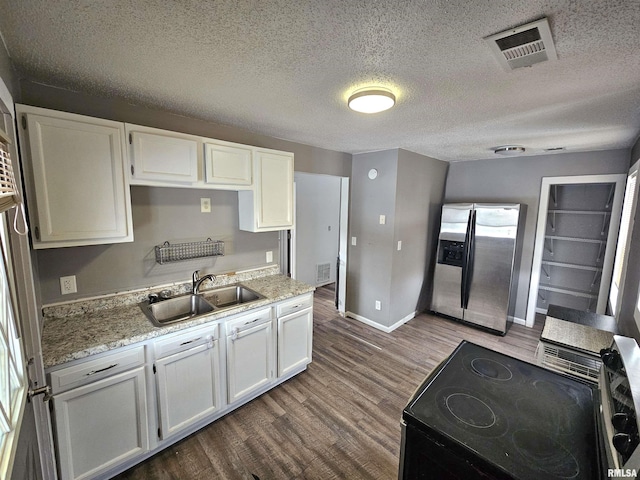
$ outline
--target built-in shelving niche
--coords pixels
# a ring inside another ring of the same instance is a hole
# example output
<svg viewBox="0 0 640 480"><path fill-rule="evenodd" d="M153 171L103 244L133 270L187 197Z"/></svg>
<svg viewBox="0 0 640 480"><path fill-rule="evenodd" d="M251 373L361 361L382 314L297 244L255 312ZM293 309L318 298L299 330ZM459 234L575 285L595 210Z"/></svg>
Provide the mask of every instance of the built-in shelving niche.
<svg viewBox="0 0 640 480"><path fill-rule="evenodd" d="M536 312L545 314L550 304L605 314L609 289L624 186L625 175L601 175L603 176L551 177L543 179L540 202L527 320L532 322Z"/></svg>

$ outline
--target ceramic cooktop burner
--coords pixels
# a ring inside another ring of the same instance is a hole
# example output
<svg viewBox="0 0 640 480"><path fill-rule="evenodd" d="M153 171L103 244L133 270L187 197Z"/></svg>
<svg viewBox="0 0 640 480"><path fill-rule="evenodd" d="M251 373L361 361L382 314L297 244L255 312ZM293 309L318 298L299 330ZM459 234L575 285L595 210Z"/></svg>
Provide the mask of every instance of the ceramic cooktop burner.
<svg viewBox="0 0 640 480"><path fill-rule="evenodd" d="M529 430L518 430L513 433L512 438L517 451L531 468L547 475L551 475L555 478L569 479L576 478L581 470L575 457L561 445L548 436L537 431Z"/></svg>
<svg viewBox="0 0 640 480"><path fill-rule="evenodd" d="M473 358L470 363L473 372L481 376L500 381L508 381L513 378L513 374L509 368L497 361L486 358Z"/></svg>

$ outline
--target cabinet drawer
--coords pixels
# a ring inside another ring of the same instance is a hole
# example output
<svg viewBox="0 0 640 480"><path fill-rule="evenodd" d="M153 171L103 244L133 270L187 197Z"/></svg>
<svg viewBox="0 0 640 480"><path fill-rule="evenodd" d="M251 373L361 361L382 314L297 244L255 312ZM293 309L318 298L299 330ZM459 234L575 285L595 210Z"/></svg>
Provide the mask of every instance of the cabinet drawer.
<svg viewBox="0 0 640 480"><path fill-rule="evenodd" d="M226 331L228 335L236 329L236 333L255 325L271 320L271 307L268 308L262 309L236 318L228 321L226 324Z"/></svg>
<svg viewBox="0 0 640 480"><path fill-rule="evenodd" d="M276 315L278 318L312 306L313 304L313 298L311 294L306 294L308 295L299 296L287 301L281 303L276 306Z"/></svg>
<svg viewBox="0 0 640 480"><path fill-rule="evenodd" d="M183 351L190 349L199 345L217 340L219 337L219 324L217 323L212 325L192 331L175 335L171 335L167 338L155 342L154 346L156 358L160 358Z"/></svg>
<svg viewBox="0 0 640 480"><path fill-rule="evenodd" d="M55 394L111 376L131 369L145 363L145 346L141 346L125 351L111 354L94 360L90 360L74 366L62 369L49 373L51 390Z"/></svg>

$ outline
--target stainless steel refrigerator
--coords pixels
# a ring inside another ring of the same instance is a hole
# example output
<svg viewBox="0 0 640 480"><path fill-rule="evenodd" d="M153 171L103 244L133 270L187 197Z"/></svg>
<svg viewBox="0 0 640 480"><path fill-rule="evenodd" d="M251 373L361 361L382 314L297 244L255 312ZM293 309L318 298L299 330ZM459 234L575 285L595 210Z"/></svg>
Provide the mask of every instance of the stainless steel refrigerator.
<svg viewBox="0 0 640 480"><path fill-rule="evenodd" d="M512 319L517 283L514 272L520 252L521 236L524 224L524 206L517 204L470 203L466 204L447 204L443 205L433 284L432 311L483 327L504 335L507 330L507 322Z"/></svg>

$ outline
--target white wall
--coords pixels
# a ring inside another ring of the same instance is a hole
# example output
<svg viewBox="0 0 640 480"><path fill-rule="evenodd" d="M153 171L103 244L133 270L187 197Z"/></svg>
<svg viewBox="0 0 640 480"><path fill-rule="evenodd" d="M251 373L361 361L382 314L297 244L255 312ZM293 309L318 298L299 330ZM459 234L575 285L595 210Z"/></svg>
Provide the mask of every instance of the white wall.
<svg viewBox="0 0 640 480"><path fill-rule="evenodd" d="M339 240L341 185L341 177L295 172L296 194L296 219L295 227L296 249L296 278L311 285L318 286L336 282L336 266L338 254ZM330 277L328 281L316 282L316 270L317 264L330 264Z"/></svg>

